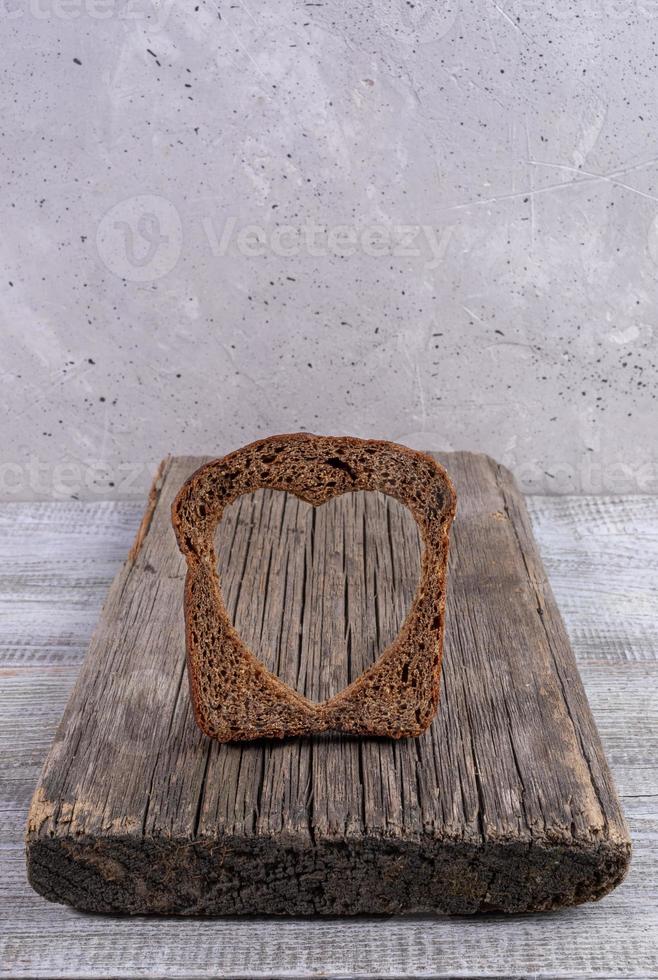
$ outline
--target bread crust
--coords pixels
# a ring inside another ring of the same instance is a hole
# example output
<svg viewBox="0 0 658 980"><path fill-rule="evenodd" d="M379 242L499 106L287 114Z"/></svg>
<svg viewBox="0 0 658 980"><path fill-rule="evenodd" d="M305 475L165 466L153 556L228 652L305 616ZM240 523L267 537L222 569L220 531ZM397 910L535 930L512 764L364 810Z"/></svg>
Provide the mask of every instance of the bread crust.
<svg viewBox="0 0 658 980"><path fill-rule="evenodd" d="M450 527L456 510L456 494L447 472L429 455L388 441L294 433L261 439L198 468L182 487L172 505L172 523L187 566L184 602L188 677L195 720L205 734L222 742L306 735L329 731L397 738L422 734L432 720L438 706L445 613L445 591ZM371 667L335 696L321 703L310 701L269 672L244 643L232 625L221 595L213 537L226 506L239 496L263 488L285 490L317 507L339 494L359 490L378 490L395 497L409 509L418 525L423 545L419 585L399 634Z"/></svg>

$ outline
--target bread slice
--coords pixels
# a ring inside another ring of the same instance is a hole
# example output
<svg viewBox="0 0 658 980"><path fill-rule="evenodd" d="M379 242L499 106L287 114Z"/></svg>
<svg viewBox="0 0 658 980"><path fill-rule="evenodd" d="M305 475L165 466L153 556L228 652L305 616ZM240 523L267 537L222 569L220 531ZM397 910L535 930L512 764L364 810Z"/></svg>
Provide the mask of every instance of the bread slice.
<svg viewBox="0 0 658 980"><path fill-rule="evenodd" d="M331 731L398 738L421 734L432 720L438 704L444 623L446 575L449 533L456 506L456 494L446 471L427 455L390 442L297 433L265 438L199 468L184 484L173 503L172 518L177 540L188 565L184 600L188 673L195 719L204 733L220 741L279 738ZM375 663L340 693L320 704L306 698L272 675L246 646L231 623L222 598L214 544L215 531L226 506L241 495L263 487L287 491L316 507L345 492L375 490L391 495L408 507L419 526L423 547L419 587L400 632Z"/></svg>

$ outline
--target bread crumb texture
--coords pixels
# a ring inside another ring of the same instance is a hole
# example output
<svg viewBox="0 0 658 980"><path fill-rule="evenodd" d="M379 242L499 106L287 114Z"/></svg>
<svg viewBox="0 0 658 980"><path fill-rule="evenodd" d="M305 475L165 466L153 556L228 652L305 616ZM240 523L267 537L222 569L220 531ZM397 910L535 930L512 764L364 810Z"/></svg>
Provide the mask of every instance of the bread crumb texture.
<svg viewBox="0 0 658 980"><path fill-rule="evenodd" d="M205 734L222 742L298 736L331 731L397 738L422 734L435 715L439 698L449 533L456 506L456 494L447 472L428 455L390 442L297 433L262 439L201 467L185 483L172 504L172 519L177 541L188 565L184 599L188 677L196 722ZM380 491L397 499L410 510L420 530L423 548L418 589L398 636L381 654L378 660L343 691L319 704L304 697L266 669L237 634L223 603L213 537L226 507L239 496L262 488L286 491L316 507L348 491Z"/></svg>

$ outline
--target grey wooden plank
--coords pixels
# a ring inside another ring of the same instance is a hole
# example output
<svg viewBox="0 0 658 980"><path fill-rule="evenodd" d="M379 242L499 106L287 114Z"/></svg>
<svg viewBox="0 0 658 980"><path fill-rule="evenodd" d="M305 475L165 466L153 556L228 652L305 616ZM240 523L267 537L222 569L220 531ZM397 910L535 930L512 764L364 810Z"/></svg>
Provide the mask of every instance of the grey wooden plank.
<svg viewBox="0 0 658 980"><path fill-rule="evenodd" d="M615 675L609 672L637 642L635 617L624 602L616 613L614 591L606 599L606 612L617 628L612 643L605 632L598 638L599 609L569 601L574 590L604 591L608 583L606 555L616 547L613 539L597 544L600 529L581 524L590 507L601 508L632 544L625 569L642 604L656 604L656 578L645 571L645 563L658 554L653 530L658 526L658 497L611 498L528 498L536 535L577 654L588 696L620 789L636 848L628 879L600 904L550 916L490 921L403 920L218 922L121 920L82 916L65 907L46 904L26 885L21 837L31 791L77 671L60 672L46 689L37 686L43 671L1 670L0 744L1 841L0 910L3 975L14 977L161 976L303 976L317 971L330 976L426 976L649 977L658 975L656 959L658 855L658 787L656 754L646 743L646 722L656 714L657 679L650 664L630 676L623 665ZM35 598L27 619L21 611L12 615L11 562L21 562L23 533L12 514L0 533L6 580L0 590L0 666L8 667L3 637L37 638L51 664L63 656L57 642L48 653L49 625L55 615L70 621L72 638L81 656L99 611L101 595L83 622L72 589L57 595L57 566L75 564L78 551L108 550L105 590L129 547L142 509L140 504L119 505L132 509L131 527L117 514L115 534L99 540L90 532L87 514L74 534L62 534L51 552L47 543L69 505L49 504L39 507L44 530L39 559L25 573ZM658 649L658 623L653 619L654 638L647 647L654 660ZM588 548L580 555L579 530L587 534ZM17 774L9 796L6 791L9 773Z"/></svg>
<svg viewBox="0 0 658 980"><path fill-rule="evenodd" d="M81 664L91 633L98 619L98 610L106 596L108 585L125 559L143 511L144 503L101 502L92 504L71 502L32 504L5 503L0 506L0 661L4 666L39 664Z"/></svg>
<svg viewBox="0 0 658 980"><path fill-rule="evenodd" d="M658 513L657 498L649 495L621 498L572 497L566 498L529 497L528 506L544 563L554 586L560 609L577 652L579 662L655 661L658 655L656 640L658 597ZM637 541L642 540L642 557L637 554Z"/></svg>

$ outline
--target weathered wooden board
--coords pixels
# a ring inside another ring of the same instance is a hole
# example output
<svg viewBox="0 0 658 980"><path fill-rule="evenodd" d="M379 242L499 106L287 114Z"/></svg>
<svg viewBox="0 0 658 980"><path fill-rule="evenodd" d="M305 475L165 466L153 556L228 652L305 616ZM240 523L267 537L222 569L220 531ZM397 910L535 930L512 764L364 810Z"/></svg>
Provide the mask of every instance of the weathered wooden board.
<svg viewBox="0 0 658 980"><path fill-rule="evenodd" d="M201 459L167 460L130 557L113 587L33 800L28 833L28 872L33 886L48 898L94 911L210 913L270 912L274 913L519 910L550 908L601 896L621 880L630 854L628 836L568 642L531 535L525 507L508 473L486 457L459 453L440 457L456 480L460 505L453 535L442 705L427 735L399 742L334 737L252 745L209 743L193 724L185 682L181 608L183 567L169 524L169 504L178 487ZM219 529L220 576L236 625L265 662L310 697L324 698L357 675L395 634L417 583L419 541L409 514L394 501L374 495L347 495L316 511L282 494L262 493L238 501Z"/></svg>
<svg viewBox="0 0 658 980"><path fill-rule="evenodd" d="M128 501L0 503L0 950L0 976L13 978L170 978L303 977L402 977L537 978L658 978L658 734L655 723L658 712L658 495L628 495L619 497L526 497L535 537L576 654L579 669L631 829L634 855L626 880L602 901L551 915L449 917L440 915L329 917L142 917L82 915L69 906L47 902L27 884L23 838L29 803L41 767L74 684L111 581L130 548L144 505Z"/></svg>

